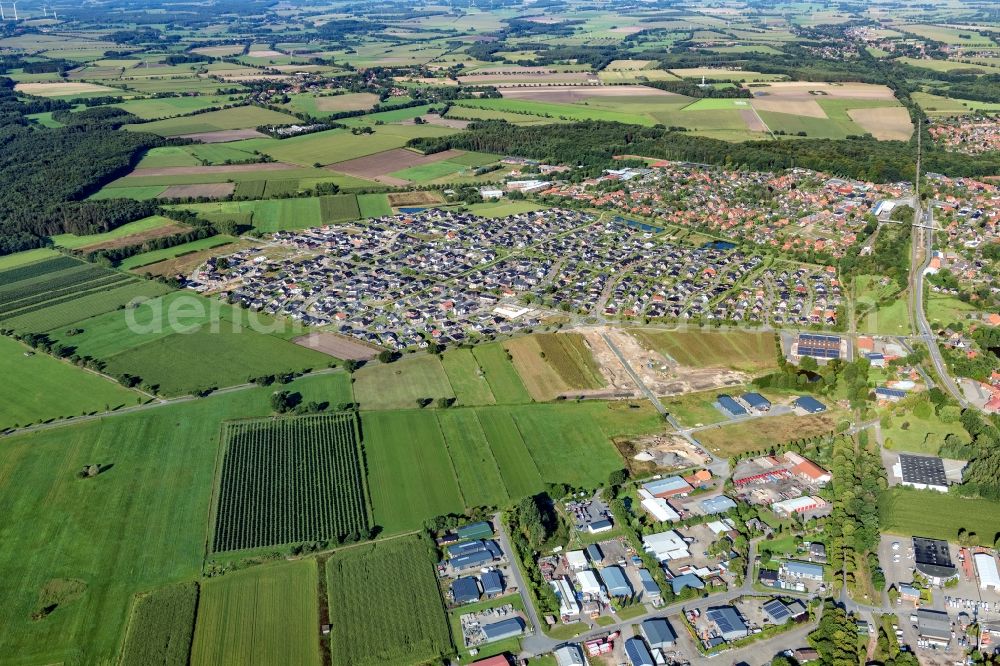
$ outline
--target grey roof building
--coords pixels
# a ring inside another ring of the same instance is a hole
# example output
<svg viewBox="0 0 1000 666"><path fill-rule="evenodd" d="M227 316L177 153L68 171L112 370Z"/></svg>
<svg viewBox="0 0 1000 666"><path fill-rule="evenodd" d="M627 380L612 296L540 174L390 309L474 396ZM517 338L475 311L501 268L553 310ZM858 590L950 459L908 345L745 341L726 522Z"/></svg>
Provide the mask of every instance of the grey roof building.
<svg viewBox="0 0 1000 666"><path fill-rule="evenodd" d="M480 579L484 595L491 596L502 594L505 588L503 582L500 572L493 570L482 575Z"/></svg>
<svg viewBox="0 0 1000 666"><path fill-rule="evenodd" d="M645 599L655 600L661 598L662 593L659 587L648 570L643 568L638 570L638 574L641 582Z"/></svg>
<svg viewBox="0 0 1000 666"><path fill-rule="evenodd" d="M770 401L760 394L755 392L742 394L741 399L752 408L758 411L767 411L770 409L771 405Z"/></svg>
<svg viewBox="0 0 1000 666"><path fill-rule="evenodd" d="M699 503L702 510L707 514L711 515L724 513L736 507L736 502L730 498L724 495L718 495L718 496L702 500Z"/></svg>
<svg viewBox="0 0 1000 666"><path fill-rule="evenodd" d="M914 552L915 567L919 572L932 579L947 579L957 575L957 569L951 559L948 545L946 541L921 537L913 537L912 541Z"/></svg>
<svg viewBox="0 0 1000 666"><path fill-rule="evenodd" d="M640 632L652 649L665 649L673 647L677 639L677 635L667 620L663 618L652 618L642 622L640 626Z"/></svg>
<svg viewBox="0 0 1000 666"><path fill-rule="evenodd" d="M558 648L553 652L558 666L585 666L586 662L582 651L580 647L574 644L567 644Z"/></svg>
<svg viewBox="0 0 1000 666"><path fill-rule="evenodd" d="M952 629L950 618L946 612L930 610L931 609L920 609L916 611L918 634L923 638L941 644L946 644L950 642Z"/></svg>
<svg viewBox="0 0 1000 666"><path fill-rule="evenodd" d="M780 599L771 599L763 604L762 609L764 613L770 622L777 625L783 624L790 620L792 615L788 607Z"/></svg>
<svg viewBox="0 0 1000 666"><path fill-rule="evenodd" d="M743 416L748 414L747 410L729 395L722 394L717 396L717 401L720 407L732 416Z"/></svg>
<svg viewBox="0 0 1000 666"><path fill-rule="evenodd" d="M615 597L629 597L633 595L634 591L631 585L620 568L616 566L610 566L599 570L598 572L603 583L609 595Z"/></svg>
<svg viewBox="0 0 1000 666"><path fill-rule="evenodd" d="M901 453L899 456L898 467L894 470L901 480L901 484L921 489L932 489L946 492L948 488L948 482L943 462L941 458L934 456L921 456Z"/></svg>
<svg viewBox="0 0 1000 666"><path fill-rule="evenodd" d="M482 629L488 643L509 638L520 636L523 632L525 625L521 618L517 617L502 620L498 622L483 626Z"/></svg>

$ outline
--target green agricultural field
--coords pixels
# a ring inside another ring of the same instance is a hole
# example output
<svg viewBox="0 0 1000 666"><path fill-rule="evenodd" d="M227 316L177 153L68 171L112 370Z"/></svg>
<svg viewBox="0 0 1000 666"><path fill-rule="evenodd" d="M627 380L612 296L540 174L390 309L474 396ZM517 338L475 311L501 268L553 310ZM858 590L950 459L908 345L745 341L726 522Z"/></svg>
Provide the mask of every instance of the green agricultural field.
<svg viewBox="0 0 1000 666"><path fill-rule="evenodd" d="M435 570L436 557L433 547L424 537L403 537L338 551L327 562L327 573L330 614L333 629L330 642L333 666L405 666L409 664L431 662L454 651ZM381 580L387 584L371 584Z"/></svg>
<svg viewBox="0 0 1000 666"><path fill-rule="evenodd" d="M431 107L427 105L378 112L356 117L342 119L337 121L349 127L374 125L377 122L388 124L393 123L399 123L403 121L410 120L416 117L425 115Z"/></svg>
<svg viewBox="0 0 1000 666"><path fill-rule="evenodd" d="M125 101L114 105L143 119L161 119L186 114L212 107L221 106L232 103L229 96L207 96L160 98L156 98Z"/></svg>
<svg viewBox="0 0 1000 666"><path fill-rule="evenodd" d="M105 233L82 236L71 234L64 234L53 236L52 239L56 246L72 249L93 245L119 239L149 231L163 228L176 222L163 216L155 215L146 218L125 224L111 231Z"/></svg>
<svg viewBox="0 0 1000 666"><path fill-rule="evenodd" d="M751 373L759 373L777 368L777 353L774 334L768 333L719 332L697 331L662 331L651 329L631 329L631 333L647 348L665 355L684 366L693 367L727 367Z"/></svg>
<svg viewBox="0 0 1000 666"><path fill-rule="evenodd" d="M975 306L954 297L938 295L932 293L927 296L927 317L930 323L937 323L943 326L958 322L963 322L979 310Z"/></svg>
<svg viewBox="0 0 1000 666"><path fill-rule="evenodd" d="M6 602L0 608L0 654L17 655L24 663L117 663L133 595L176 582L198 578L202 567L220 421L270 413L269 389L253 389L182 404L156 407L140 413L121 415L9 438L0 449L0 478L18 481L0 485L0 503L4 508L4 538L0 547L0 590ZM102 464L109 468L93 479L80 479L75 476L85 465ZM66 591L80 590L76 580L84 582L84 592L39 599L43 587ZM31 620L43 601L59 605L44 619ZM24 557L29 552L46 552L46 557Z"/></svg>
<svg viewBox="0 0 1000 666"><path fill-rule="evenodd" d="M928 116L932 117L952 116L969 114L979 110L991 112L1000 111L1000 103L989 103L963 99L945 97L917 91L911 94L912 98Z"/></svg>
<svg viewBox="0 0 1000 666"><path fill-rule="evenodd" d="M315 559L272 563L210 579L202 583L191 660L191 666L222 666L232 664L286 664L290 666L318 666L322 663L319 644L318 573Z"/></svg>
<svg viewBox="0 0 1000 666"><path fill-rule="evenodd" d="M385 194L359 194L357 198L360 216L363 218L372 218L392 215L392 211Z"/></svg>
<svg viewBox="0 0 1000 666"><path fill-rule="evenodd" d="M713 404L717 397L719 390L697 393L691 393L662 399L663 404L671 415L684 425L690 427L719 423L727 419Z"/></svg>
<svg viewBox="0 0 1000 666"><path fill-rule="evenodd" d="M0 336L0 372L5 378L0 391L0 429L88 413L105 411L125 406L133 406L144 400L142 396L111 381L40 352L31 352L29 348L10 338Z"/></svg>
<svg viewBox="0 0 1000 666"><path fill-rule="evenodd" d="M167 187L166 185L148 185L142 186L105 187L88 198L95 200L113 199L117 198L143 200L149 200L157 197L165 191Z"/></svg>
<svg viewBox="0 0 1000 666"><path fill-rule="evenodd" d="M957 542L958 530L964 528L967 532L976 533L973 542L988 547L993 545L996 534L1000 533L1000 504L989 500L964 498L957 495L905 488L897 486L890 489L883 497L881 527L887 532L904 536L920 536Z"/></svg>
<svg viewBox="0 0 1000 666"><path fill-rule="evenodd" d="M491 343L484 345L480 345L474 348L473 353L483 373L498 404L513 404L530 402L531 398L513 365L507 357L507 352L500 343Z"/></svg>
<svg viewBox="0 0 1000 666"><path fill-rule="evenodd" d="M242 142L246 149L258 149L279 161L308 166L315 164L332 164L404 146L410 139L420 136L445 136L454 133L458 130L428 125L383 125L375 128L374 135L354 135L345 129L336 129L278 141L271 139L255 139Z"/></svg>
<svg viewBox="0 0 1000 666"><path fill-rule="evenodd" d="M472 121L489 119L504 120L515 125L538 125L571 122L557 118L544 118L540 116L509 112L495 109L477 108L462 106L451 106L445 117Z"/></svg>
<svg viewBox="0 0 1000 666"><path fill-rule="evenodd" d="M434 411L405 410L386 412L364 412L362 416L362 435L368 473L368 485L371 498L375 524L389 534L420 528L425 520L439 515L462 512L465 507L454 469L439 426Z"/></svg>
<svg viewBox="0 0 1000 666"><path fill-rule="evenodd" d="M504 506L510 497L489 441L484 433L477 411L470 409L441 410L437 415L438 422L454 467L464 502L468 506Z"/></svg>
<svg viewBox="0 0 1000 666"><path fill-rule="evenodd" d="M534 494L544 489L544 481L519 429L510 411L505 409L490 409L482 408L477 413L484 433L489 442L501 476L510 496L518 498Z"/></svg>
<svg viewBox="0 0 1000 666"><path fill-rule="evenodd" d="M393 177L398 178L417 183L425 183L457 173L469 167L463 165L444 160L421 165L400 170L389 174Z"/></svg>
<svg viewBox="0 0 1000 666"><path fill-rule="evenodd" d="M380 364L360 369L355 374L355 395L362 409L407 409L416 407L416 400L424 398L433 399L455 397L455 391L452 387L440 359L433 355L425 355L406 359L389 364Z"/></svg>
<svg viewBox="0 0 1000 666"><path fill-rule="evenodd" d="M894 302L889 305L879 308L865 316L864 320L859 325L859 330L863 332L886 335L908 335L911 330L906 293L902 293Z"/></svg>
<svg viewBox="0 0 1000 666"><path fill-rule="evenodd" d="M121 262L120 267L125 270L132 270L165 260L202 250L208 249L231 243L235 241L234 237L222 235L217 235L161 250L155 250L130 257Z"/></svg>
<svg viewBox="0 0 1000 666"><path fill-rule="evenodd" d="M457 399L457 405L490 405L496 402L487 380L471 350L458 348L446 351L441 357L443 367Z"/></svg>
<svg viewBox="0 0 1000 666"><path fill-rule="evenodd" d="M70 324L90 316L115 310L139 299L153 298L171 291L170 287L160 283L141 280L128 280L103 288L98 287L94 292L84 295L72 294L59 303L51 301L33 311L15 315L4 321L4 325L18 331L34 332L49 330Z"/></svg>
<svg viewBox="0 0 1000 666"><path fill-rule="evenodd" d="M697 100L682 108L685 111L698 111L713 110L736 109L751 109L750 100L741 98L722 98L720 99L708 98Z"/></svg>
<svg viewBox="0 0 1000 666"><path fill-rule="evenodd" d="M39 262L46 259L51 259L61 257L60 253L48 248L38 248L40 249L29 250L4 256L0 256L0 271L4 271L26 265Z"/></svg>
<svg viewBox="0 0 1000 666"><path fill-rule="evenodd" d="M452 163L472 167L479 167L484 166L498 162L502 156L484 153L474 152L467 152L463 154L449 159L448 161Z"/></svg>
<svg viewBox="0 0 1000 666"><path fill-rule="evenodd" d="M456 100L455 105L460 107L485 109L534 116L573 120L601 120L648 126L656 123L649 115L611 111L597 108L592 109L585 105L543 102L531 100L497 98L488 99ZM457 111L458 116L463 112Z"/></svg>
<svg viewBox="0 0 1000 666"><path fill-rule="evenodd" d="M291 124L298 122L295 117L254 106L244 106L200 114L194 116L173 118L135 125L126 125L124 129L146 132L168 137L188 134L212 132L226 130L255 128L267 124Z"/></svg>
<svg viewBox="0 0 1000 666"><path fill-rule="evenodd" d="M501 201L499 202L490 202L469 205L468 208L471 213L480 217L505 217L511 215L516 215L521 213L548 209L550 206L528 201Z"/></svg>
<svg viewBox="0 0 1000 666"><path fill-rule="evenodd" d="M325 354L267 335L248 330L234 331L224 326L217 332L210 323L190 333L175 333L124 351L107 359L107 371L113 374L127 373L141 377L147 385L156 386L162 395L181 395L215 387L233 386L245 383L252 377L283 372L322 368L328 365L330 358Z"/></svg>
<svg viewBox="0 0 1000 666"><path fill-rule="evenodd" d="M199 594L198 583L190 582L165 587L138 596L133 606L122 651L121 666L148 666L155 663L164 666L186 666L189 661Z"/></svg>
<svg viewBox="0 0 1000 666"><path fill-rule="evenodd" d="M284 197L296 194L299 190L299 179L270 179L265 181L264 193L261 196L268 199L278 197Z"/></svg>
<svg viewBox="0 0 1000 666"><path fill-rule="evenodd" d="M338 194L319 197L320 217L323 224L330 224L358 220L361 216L357 197L353 194Z"/></svg>
<svg viewBox="0 0 1000 666"><path fill-rule="evenodd" d="M808 138L843 139L850 135L861 135L866 132L860 126L849 120L840 120L829 118L817 118L792 114L769 111L757 111L760 117L772 132L784 132L790 135L797 135L803 131Z"/></svg>

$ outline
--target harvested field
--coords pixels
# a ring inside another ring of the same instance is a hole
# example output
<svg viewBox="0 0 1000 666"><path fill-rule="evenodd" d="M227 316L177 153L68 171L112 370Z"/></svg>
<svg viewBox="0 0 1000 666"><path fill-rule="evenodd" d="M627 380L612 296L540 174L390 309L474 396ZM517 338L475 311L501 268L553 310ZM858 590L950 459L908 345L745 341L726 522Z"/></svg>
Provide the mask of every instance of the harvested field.
<svg viewBox="0 0 1000 666"><path fill-rule="evenodd" d="M113 93L121 92L116 89L94 84L79 82L54 82L50 83L18 83L15 87L16 92L43 97L54 97L108 92Z"/></svg>
<svg viewBox="0 0 1000 666"><path fill-rule="evenodd" d="M632 71L641 70L654 63L656 61L650 60L614 60L605 67L606 70L615 71Z"/></svg>
<svg viewBox="0 0 1000 666"><path fill-rule="evenodd" d="M267 136L254 129L235 129L233 130L225 130L179 135L179 138L186 138L205 143L221 143L254 138L267 138Z"/></svg>
<svg viewBox="0 0 1000 666"><path fill-rule="evenodd" d="M828 117L823 108L813 99L799 99L783 96L770 96L754 99L751 104L759 111L770 111L824 119Z"/></svg>
<svg viewBox="0 0 1000 666"><path fill-rule="evenodd" d="M546 69L542 72L526 71L518 73L477 73L459 77L460 83L464 85L494 85L498 87L564 83L565 84L583 84L587 83L596 84L599 80L594 74L586 72L551 72Z"/></svg>
<svg viewBox="0 0 1000 666"><path fill-rule="evenodd" d="M273 50L266 49L264 50L252 50L247 53L247 57L258 58L263 58L278 57L284 55L280 52Z"/></svg>
<svg viewBox="0 0 1000 666"><path fill-rule="evenodd" d="M807 100L812 99L836 98L843 99L889 100L895 99L892 90L886 86L862 83L842 83L838 84L821 82L779 81L753 87L754 98L764 96L771 97L794 98ZM816 96L815 92L822 93Z"/></svg>
<svg viewBox="0 0 1000 666"><path fill-rule="evenodd" d="M223 173L251 173L261 171L277 171L299 168L291 164L277 162L279 163L263 163L227 165L186 166L151 168L138 168L130 173L128 177L165 177L195 175L207 175Z"/></svg>
<svg viewBox="0 0 1000 666"><path fill-rule="evenodd" d="M317 97L315 101L317 110L325 112L333 112L350 111L371 109L379 100L378 96L370 93L350 93L346 94L321 97Z"/></svg>
<svg viewBox="0 0 1000 666"><path fill-rule="evenodd" d="M504 98L560 103L573 103L596 97L623 97L640 96L649 97L656 96L680 98L680 96L666 91L642 86L617 85L615 86L546 86L526 88L506 89L502 93Z"/></svg>
<svg viewBox="0 0 1000 666"><path fill-rule="evenodd" d="M438 192L430 191L417 191L413 192L399 192L389 193L386 195L390 207L402 207L426 205L441 203L443 200L441 196Z"/></svg>
<svg viewBox="0 0 1000 666"><path fill-rule="evenodd" d="M462 151L454 150L449 150L429 155L423 155L407 149L398 148L338 163L332 166L336 171L356 177L382 182L392 185L408 185L409 181L386 175L403 169L442 161L462 155Z"/></svg>
<svg viewBox="0 0 1000 666"><path fill-rule="evenodd" d="M738 112L749 130L757 132L765 132L769 130L757 113L752 110L746 109L742 109Z"/></svg>
<svg viewBox="0 0 1000 666"><path fill-rule="evenodd" d="M210 183L206 184L180 185L170 186L157 197L163 199L208 198L214 199L225 198L231 195L235 188L235 183Z"/></svg>
<svg viewBox="0 0 1000 666"><path fill-rule="evenodd" d="M378 350L345 337L327 332L314 332L291 340L296 344L324 353L339 359L352 360L371 360L378 354Z"/></svg>
<svg viewBox="0 0 1000 666"><path fill-rule="evenodd" d="M906 107L894 107L853 109L846 111L850 118L877 139L884 140L897 140L904 141L909 139L913 132L913 128L909 114Z"/></svg>

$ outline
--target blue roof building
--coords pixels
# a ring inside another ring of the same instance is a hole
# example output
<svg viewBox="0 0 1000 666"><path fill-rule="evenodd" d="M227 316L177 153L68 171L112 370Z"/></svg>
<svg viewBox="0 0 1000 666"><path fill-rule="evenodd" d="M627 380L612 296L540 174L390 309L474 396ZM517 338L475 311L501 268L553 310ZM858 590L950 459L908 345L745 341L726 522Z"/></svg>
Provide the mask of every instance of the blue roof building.
<svg viewBox="0 0 1000 666"><path fill-rule="evenodd" d="M719 633L726 642L745 637L748 633L748 629L736 609L730 606L720 606L707 609L706 613L709 620L713 622L718 629Z"/></svg>
<svg viewBox="0 0 1000 666"><path fill-rule="evenodd" d="M787 606L779 599L771 599L763 604L762 609L771 623L780 625L786 623L791 617L791 613Z"/></svg>
<svg viewBox="0 0 1000 666"><path fill-rule="evenodd" d="M502 620L498 622L483 626L482 630L486 638L486 642L493 642L519 636L523 633L525 625L522 619L517 617Z"/></svg>
<svg viewBox="0 0 1000 666"><path fill-rule="evenodd" d="M603 554L600 548L597 544L590 544L585 550L586 555L590 562L595 565L603 562Z"/></svg>
<svg viewBox="0 0 1000 666"><path fill-rule="evenodd" d="M875 390L875 395L878 400L885 400L895 402L900 400L906 397L906 392L902 390L885 387L877 387Z"/></svg>
<svg viewBox="0 0 1000 666"><path fill-rule="evenodd" d="M702 500L699 504L702 510L706 514L711 515L724 513L736 507L736 502L730 498L724 495L718 495L718 496Z"/></svg>
<svg viewBox="0 0 1000 666"><path fill-rule="evenodd" d="M493 561L502 557L502 552L494 541L486 541L478 540L448 547L450 557L449 564L456 569L460 570L480 566Z"/></svg>
<svg viewBox="0 0 1000 666"><path fill-rule="evenodd" d="M480 521L475 523L457 528L455 531L459 538L463 540L474 539L482 539L491 538L494 534L492 526L487 521Z"/></svg>
<svg viewBox="0 0 1000 666"><path fill-rule="evenodd" d="M631 597L634 592L633 588L620 568L616 566L611 566L598 570L601 580L602 580L609 595L615 597Z"/></svg>
<svg viewBox="0 0 1000 666"><path fill-rule="evenodd" d="M464 604L478 601L480 597L480 592L477 580L473 577L462 577L455 580L451 585L451 593L456 604Z"/></svg>
<svg viewBox="0 0 1000 666"><path fill-rule="evenodd" d="M502 594L505 588L501 574L494 570L482 575L480 579L482 584L483 594L490 596Z"/></svg>
<svg viewBox="0 0 1000 666"><path fill-rule="evenodd" d="M771 405L770 401L760 394L755 392L742 394L741 399L752 408L759 411L767 411L770 409Z"/></svg>
<svg viewBox="0 0 1000 666"><path fill-rule="evenodd" d="M696 575L692 573L687 573L675 577L670 581L673 593L676 595L681 593L685 588L702 589L705 587L704 582Z"/></svg>
<svg viewBox="0 0 1000 666"><path fill-rule="evenodd" d="M654 662L650 653L644 642L640 638L634 637L625 641L625 652L631 666L655 666Z"/></svg>
<svg viewBox="0 0 1000 666"><path fill-rule="evenodd" d="M781 570L785 575L797 578L801 578L811 580L822 581L824 570L822 565L796 560L786 560L781 563Z"/></svg>
<svg viewBox="0 0 1000 666"><path fill-rule="evenodd" d="M839 336L803 333L798 336L798 356L810 356L819 360L827 360L840 358L841 352L841 340Z"/></svg>
<svg viewBox="0 0 1000 666"><path fill-rule="evenodd" d="M464 555L475 552L481 551L486 549L484 542L481 540L477 540L449 545L447 548L448 555L451 557L455 557Z"/></svg>
<svg viewBox="0 0 1000 666"><path fill-rule="evenodd" d="M660 598L662 594L660 589L650 573L647 569L642 568L638 570L638 573L645 597L651 599L655 599Z"/></svg>
<svg viewBox="0 0 1000 666"><path fill-rule="evenodd" d="M722 394L717 396L717 401L720 407L726 412L732 416L743 416L748 414L747 410L729 395Z"/></svg>
<svg viewBox="0 0 1000 666"><path fill-rule="evenodd" d="M794 401L795 406L809 413L820 413L826 410L826 406L821 402L810 396L801 396Z"/></svg>

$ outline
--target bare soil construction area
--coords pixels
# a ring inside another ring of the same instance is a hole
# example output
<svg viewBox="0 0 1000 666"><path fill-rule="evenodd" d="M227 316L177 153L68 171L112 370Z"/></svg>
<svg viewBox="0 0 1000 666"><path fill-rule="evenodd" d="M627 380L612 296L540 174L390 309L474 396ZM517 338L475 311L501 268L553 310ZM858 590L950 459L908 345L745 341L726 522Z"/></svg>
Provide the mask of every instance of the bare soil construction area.
<svg viewBox="0 0 1000 666"><path fill-rule="evenodd" d="M249 173L261 171L276 171L299 168L294 165L283 163L272 163L239 164L235 165L215 165L143 168L136 169L129 174L130 177L162 177L196 175L204 175L222 173Z"/></svg>
<svg viewBox="0 0 1000 666"><path fill-rule="evenodd" d="M502 94L504 98L529 100L558 103L573 103L596 97L672 96L677 97L674 93L642 86L620 85L613 86L542 86L505 89Z"/></svg>
<svg viewBox="0 0 1000 666"><path fill-rule="evenodd" d="M416 191L412 192L393 192L386 195L390 207L401 207L429 205L441 203L443 200L438 192L428 191Z"/></svg>
<svg viewBox="0 0 1000 666"><path fill-rule="evenodd" d="M322 352L336 358L348 360L371 360L378 354L378 350L363 344L329 332L313 332L292 340L295 344Z"/></svg>
<svg viewBox="0 0 1000 666"><path fill-rule="evenodd" d="M235 183L211 183L209 184L175 185L169 187L156 198L162 199L175 199L198 198L202 197L212 199L224 198L230 196L235 189Z"/></svg>
<svg viewBox="0 0 1000 666"><path fill-rule="evenodd" d="M601 336L602 333L608 335L646 386L657 395L662 397L746 384L750 379L750 375L732 369L720 367L693 368L680 365L660 354L646 349L630 333L612 328L581 330L598 364L609 390L622 391L632 390L638 396L638 388Z"/></svg>
<svg viewBox="0 0 1000 666"><path fill-rule="evenodd" d="M674 470L706 465L709 461L703 453L682 436L671 433L663 433L634 438L619 438L614 441L616 446L632 472L651 473L660 470Z"/></svg>
<svg viewBox="0 0 1000 666"><path fill-rule="evenodd" d="M388 176L389 173L416 166L442 161L462 155L462 151L454 150L443 151L426 156L408 149L398 148L354 159L336 163L328 167L341 173L369 180L373 180L393 185L408 185L408 181Z"/></svg>
<svg viewBox="0 0 1000 666"><path fill-rule="evenodd" d="M246 139L259 138L267 138L267 135L261 133L254 129L234 129L230 130L223 130L208 132L179 135L179 138L186 138L205 143L220 143Z"/></svg>

